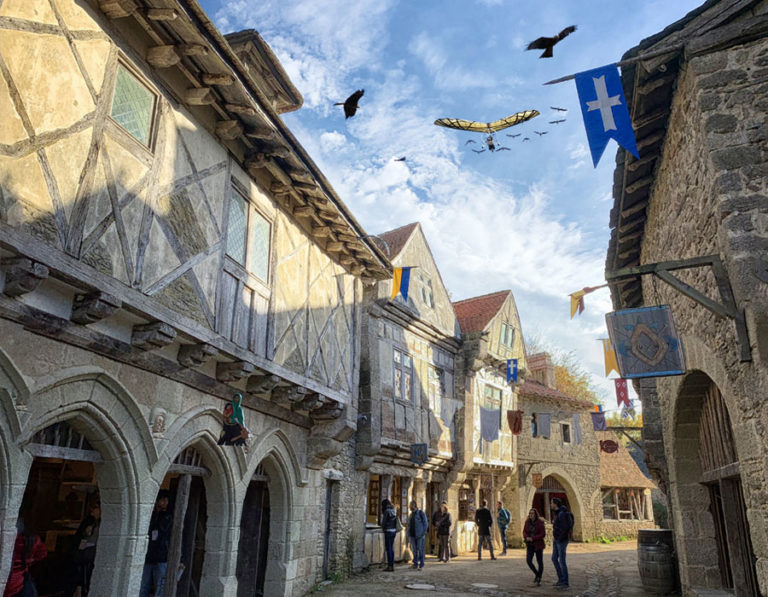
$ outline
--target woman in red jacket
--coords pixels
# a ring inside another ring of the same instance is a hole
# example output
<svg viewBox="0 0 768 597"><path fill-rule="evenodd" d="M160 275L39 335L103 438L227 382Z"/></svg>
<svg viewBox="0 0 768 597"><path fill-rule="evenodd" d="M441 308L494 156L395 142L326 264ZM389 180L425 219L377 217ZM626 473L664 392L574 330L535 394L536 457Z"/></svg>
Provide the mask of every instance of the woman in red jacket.
<svg viewBox="0 0 768 597"><path fill-rule="evenodd" d="M524 524L523 534L527 549L526 560L529 567L535 574L534 585L540 587L543 569L543 550L545 546L545 536L546 534L544 522L540 517L536 509L531 509L527 518ZM534 553L537 559L538 571L532 562Z"/></svg>
<svg viewBox="0 0 768 597"><path fill-rule="evenodd" d="M5 587L4 597L24 597L28 595L38 595L29 571L31 565L47 557L47 548L38 535L25 530L23 521L20 517L17 522L17 534L12 557L12 568Z"/></svg>

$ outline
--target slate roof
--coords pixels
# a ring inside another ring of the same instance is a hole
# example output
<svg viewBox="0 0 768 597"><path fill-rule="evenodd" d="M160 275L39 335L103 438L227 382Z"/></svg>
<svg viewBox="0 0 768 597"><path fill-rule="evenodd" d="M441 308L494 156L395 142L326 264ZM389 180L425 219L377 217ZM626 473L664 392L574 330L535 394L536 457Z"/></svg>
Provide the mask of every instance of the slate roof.
<svg viewBox="0 0 768 597"><path fill-rule="evenodd" d="M388 248L388 258L392 261L402 250L413 233L419 225L418 221L398 228L375 235L372 240L376 243L376 237L385 241L386 246L382 246L381 242L376 244L386 253Z"/></svg>
<svg viewBox="0 0 768 597"><path fill-rule="evenodd" d="M453 303L454 308L462 333L466 334L474 332L482 331L499 311L510 294L512 290L504 290L497 292L467 299Z"/></svg>
<svg viewBox="0 0 768 597"><path fill-rule="evenodd" d="M598 440L615 440L619 445L617 452L610 454L600 451L601 487L632 488L648 488L653 489L657 486L644 475L626 448L622 445L618 433L611 431L597 431L596 433Z"/></svg>
<svg viewBox="0 0 768 597"><path fill-rule="evenodd" d="M572 397L556 389L548 387L538 382L530 380L527 380L518 386L517 390L521 400L523 400L527 397L551 401L580 410L587 410L592 411L595 405L592 402Z"/></svg>

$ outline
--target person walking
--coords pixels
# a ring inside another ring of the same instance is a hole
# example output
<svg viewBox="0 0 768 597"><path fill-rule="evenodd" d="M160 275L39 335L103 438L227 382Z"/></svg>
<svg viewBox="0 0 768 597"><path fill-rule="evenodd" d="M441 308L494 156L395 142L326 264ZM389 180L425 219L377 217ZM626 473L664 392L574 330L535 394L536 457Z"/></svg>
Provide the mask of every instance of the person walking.
<svg viewBox="0 0 768 597"><path fill-rule="evenodd" d="M439 544L438 555L440 561L446 563L450 561L450 531L452 523L451 515L448 510L448 505L445 501L441 503L440 509L435 514L433 518L433 524L437 529L438 540Z"/></svg>
<svg viewBox="0 0 768 597"><path fill-rule="evenodd" d="M511 517L509 511L503 507L502 501L497 501L497 524L500 532L502 545L502 556L506 555L507 551L507 541L506 536L507 528L511 520Z"/></svg>
<svg viewBox="0 0 768 597"><path fill-rule="evenodd" d="M545 539L546 533L544 521L540 518L537 509L531 509L528 516L525 521L523 529L523 535L526 546L526 561L529 567L535 573L534 585L540 587L543 570L543 552L545 545ZM534 554L536 558L538 569L533 564L533 560Z"/></svg>
<svg viewBox="0 0 768 597"><path fill-rule="evenodd" d="M491 529L493 522L491 513L487 506L487 501L483 500L480 508L476 511L475 520L478 530L478 560L482 560L482 547L485 542L490 550L491 559L494 560L498 559L494 555L493 546L491 538Z"/></svg>
<svg viewBox="0 0 768 597"><path fill-rule="evenodd" d="M30 571L31 566L47 557L48 551L41 538L26 525L23 518L19 517L16 524L17 532L12 554L11 570L7 580L3 597L36 597L38 592Z"/></svg>
<svg viewBox="0 0 768 597"><path fill-rule="evenodd" d="M568 571L566 563L566 551L574 521L572 513L568 511L562 499L558 498L553 498L551 502L551 508L556 512L553 524L553 548L552 561L559 579L554 585L559 590L569 590L569 582Z"/></svg>
<svg viewBox="0 0 768 597"><path fill-rule="evenodd" d="M412 500L410 503L410 509L411 513L408 522L408 534L410 541L413 554L413 563L412 568L420 570L424 568L425 548L425 541L427 532L429 525L427 517L423 510L420 509L416 501Z"/></svg>
<svg viewBox="0 0 768 597"><path fill-rule="evenodd" d="M166 490L159 490L155 505L150 522L149 531L149 542L142 577L140 589L140 597L150 597L150 589L154 584L153 596L158 597L162 596L166 579L168 554L171 532L173 524L173 514L169 511L170 493Z"/></svg>
<svg viewBox="0 0 768 597"><path fill-rule="evenodd" d="M387 566L384 571L394 572L394 543L398 528L399 519L394 507L390 501L386 498L381 501L381 513L379 523L384 532L385 549L387 558Z"/></svg>

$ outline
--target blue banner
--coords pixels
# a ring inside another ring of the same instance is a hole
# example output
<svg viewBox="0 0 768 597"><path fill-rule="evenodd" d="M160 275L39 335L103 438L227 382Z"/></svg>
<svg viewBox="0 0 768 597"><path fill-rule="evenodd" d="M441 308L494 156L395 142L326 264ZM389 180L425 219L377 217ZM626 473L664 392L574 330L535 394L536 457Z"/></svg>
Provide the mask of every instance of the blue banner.
<svg viewBox="0 0 768 597"><path fill-rule="evenodd" d="M594 166L596 167L610 138L614 140L637 158L639 158L633 127L624 95L618 68L614 63L600 68L582 72L574 75L576 86Z"/></svg>
<svg viewBox="0 0 768 597"><path fill-rule="evenodd" d="M507 382L514 381L512 382L517 383L518 379L518 359L507 359L506 372Z"/></svg>

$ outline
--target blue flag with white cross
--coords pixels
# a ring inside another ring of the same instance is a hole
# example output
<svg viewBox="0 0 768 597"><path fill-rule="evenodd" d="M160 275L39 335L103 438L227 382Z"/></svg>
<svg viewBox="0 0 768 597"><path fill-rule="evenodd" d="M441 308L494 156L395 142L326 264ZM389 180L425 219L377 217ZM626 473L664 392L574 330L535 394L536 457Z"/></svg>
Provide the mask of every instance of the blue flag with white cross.
<svg viewBox="0 0 768 597"><path fill-rule="evenodd" d="M614 139L621 146L638 158L639 156L632 124L624 95L618 68L615 63L595 69L579 73L574 75L576 86L594 166L596 167L610 138Z"/></svg>

